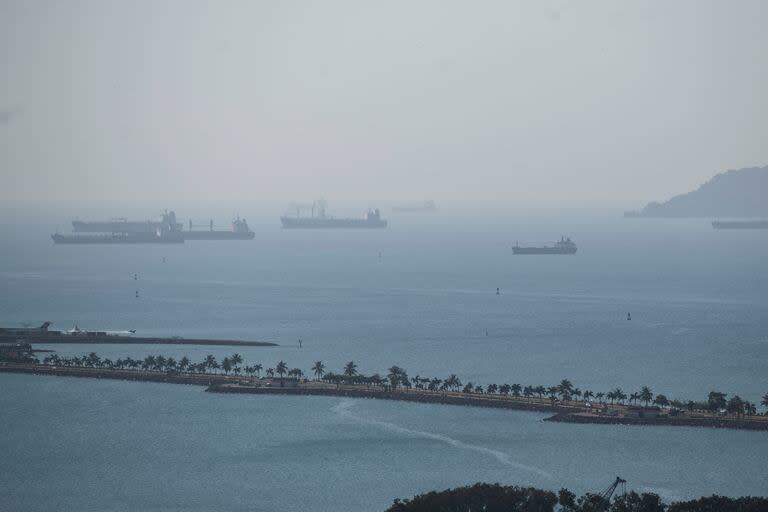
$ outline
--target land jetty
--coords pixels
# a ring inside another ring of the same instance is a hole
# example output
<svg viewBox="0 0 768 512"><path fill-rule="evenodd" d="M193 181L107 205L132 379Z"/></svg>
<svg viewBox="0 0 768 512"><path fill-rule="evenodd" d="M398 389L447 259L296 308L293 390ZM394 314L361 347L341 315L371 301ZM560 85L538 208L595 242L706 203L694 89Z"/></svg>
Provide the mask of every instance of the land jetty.
<svg viewBox="0 0 768 512"><path fill-rule="evenodd" d="M142 337L104 334L100 335L93 335L77 336L73 335L59 336L31 337L23 339L30 343L53 344L141 344L168 345L199 345L245 347L259 347L278 346L274 342L256 341L213 339L203 339L176 337Z"/></svg>
<svg viewBox="0 0 768 512"><path fill-rule="evenodd" d="M616 424L646 426L676 426L722 428L761 431L768 431L768 416L720 416L703 413L692 413L686 412L675 415L660 413L658 408L633 406L621 404L603 404L599 407L587 407L580 401L554 401L544 398L481 394L452 391L434 391L351 384L338 385L316 380L274 377L255 378L216 373L162 372L131 369L94 368L25 363L0 362L0 373L16 373L46 376L62 376L194 385L204 387L207 392L216 393L262 395L324 396L392 400L411 402L528 411L552 414L543 421L570 423L595 424Z"/></svg>
<svg viewBox="0 0 768 512"><path fill-rule="evenodd" d="M70 331L50 330L51 322L45 322L39 327L0 327L0 343L13 343L74 344L144 344L167 345L204 345L245 347L276 346L276 343L261 341L185 338L177 336L169 337L161 337L153 336L149 337L135 336L135 331L123 331L115 332L82 330L76 327Z"/></svg>

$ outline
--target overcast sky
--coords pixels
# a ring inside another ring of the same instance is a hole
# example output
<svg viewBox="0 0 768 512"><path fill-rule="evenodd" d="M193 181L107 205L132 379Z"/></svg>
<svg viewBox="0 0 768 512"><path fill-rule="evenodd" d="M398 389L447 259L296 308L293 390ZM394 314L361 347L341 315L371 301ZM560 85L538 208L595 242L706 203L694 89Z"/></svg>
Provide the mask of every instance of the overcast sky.
<svg viewBox="0 0 768 512"><path fill-rule="evenodd" d="M768 1L738 1L430 1L250 1L130 0L54 1L0 0L0 198L297 199L475 199L550 200L659 199L691 189L721 170L768 164Z"/></svg>

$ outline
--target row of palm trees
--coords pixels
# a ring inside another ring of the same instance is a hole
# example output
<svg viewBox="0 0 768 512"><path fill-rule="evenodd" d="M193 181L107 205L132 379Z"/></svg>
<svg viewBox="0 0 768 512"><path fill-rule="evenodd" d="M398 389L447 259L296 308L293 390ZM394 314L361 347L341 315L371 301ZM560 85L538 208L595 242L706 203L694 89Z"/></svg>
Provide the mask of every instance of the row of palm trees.
<svg viewBox="0 0 768 512"><path fill-rule="evenodd" d="M153 372L172 373L241 375L261 377L261 373L264 369L262 364L258 363L252 366L240 366L243 362L242 356L236 353L224 358L220 362L212 355L207 355L205 359L196 363L192 362L185 356L177 361L172 357L157 356L149 355L142 359L134 359L129 357L113 360L99 357L94 351L84 356L62 357L55 354L47 356L43 359L43 364L54 366L97 368L115 370L129 369ZM301 379L304 375L303 370L296 368L290 370L285 362L281 361L273 368L267 368L265 372L266 377L285 376Z"/></svg>
<svg viewBox="0 0 768 512"><path fill-rule="evenodd" d="M757 405L736 395L727 400L725 392L711 391L706 402L670 400L663 394L654 394L647 385L636 392L627 393L619 387L604 393L578 389L568 378L553 386L510 384L488 384L485 388L472 382L463 383L454 373L444 379L416 376L410 378L405 369L395 365L389 368L386 375L375 374L367 376L360 373L354 360L347 362L340 373L329 372L322 361L316 361L311 368L315 380L337 385L363 385L369 387L381 387L389 390L408 389L436 392L459 392L467 394L498 395L530 400L547 398L553 403L579 401L616 404L670 406L691 411L697 410L715 413L725 412L738 415L757 415ZM200 362L192 362L186 356L176 361L173 357L155 356L150 355L142 359L123 358L115 360L100 358L94 351L85 356L63 357L53 354L46 357L42 362L47 365L113 369L129 369L153 372L203 374L245 375L251 378L261 378L263 370L266 377L303 379L306 374L299 368L289 369L288 364L281 360L276 365L265 370L262 364L243 365L243 358L236 353L219 361L212 355L208 355ZM762 397L761 405L768 408L768 393Z"/></svg>

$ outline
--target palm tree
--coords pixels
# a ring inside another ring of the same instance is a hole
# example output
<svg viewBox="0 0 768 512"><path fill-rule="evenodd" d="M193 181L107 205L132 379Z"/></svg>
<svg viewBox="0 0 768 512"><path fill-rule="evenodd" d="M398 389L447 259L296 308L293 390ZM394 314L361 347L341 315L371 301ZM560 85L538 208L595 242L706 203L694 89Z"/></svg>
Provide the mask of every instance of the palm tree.
<svg viewBox="0 0 768 512"><path fill-rule="evenodd" d="M271 378L273 378L275 374L275 369L271 368L268 368L266 371L266 375Z"/></svg>
<svg viewBox="0 0 768 512"><path fill-rule="evenodd" d="M204 363L205 363L205 367L210 370L214 370L219 368L219 365L216 359L213 355L210 354L206 356Z"/></svg>
<svg viewBox="0 0 768 512"><path fill-rule="evenodd" d="M231 360L229 357L225 357L222 362L221 366L224 371L227 376L230 370L231 371L233 365Z"/></svg>
<svg viewBox="0 0 768 512"><path fill-rule="evenodd" d="M536 386L533 390L538 395L539 399L542 399L543 395L547 392L547 388L546 388L542 385L538 385L540 386Z"/></svg>
<svg viewBox="0 0 768 512"><path fill-rule="evenodd" d="M660 406L665 406L669 405L669 401L666 396L662 394L659 394L654 398L653 403Z"/></svg>
<svg viewBox="0 0 768 512"><path fill-rule="evenodd" d="M634 392L629 395L629 401L630 403L634 403L638 400L640 399L640 393L639 393Z"/></svg>
<svg viewBox="0 0 768 512"><path fill-rule="evenodd" d="M472 382L468 382L464 387L462 391L462 393L472 393L474 386Z"/></svg>
<svg viewBox="0 0 768 512"><path fill-rule="evenodd" d="M177 366L177 364L174 358L170 357L166 359L165 364L165 370L168 372L172 372L176 370Z"/></svg>
<svg viewBox="0 0 768 512"><path fill-rule="evenodd" d="M243 362L243 360L239 353L234 353L230 358L230 360L233 366L237 365Z"/></svg>
<svg viewBox="0 0 768 512"><path fill-rule="evenodd" d="M499 393L505 396L509 394L511 390L511 386L510 385L505 383L506 384L502 384L499 388Z"/></svg>
<svg viewBox="0 0 768 512"><path fill-rule="evenodd" d="M563 379L557 387L558 389L558 393L562 396L563 400L570 400L573 393L573 384L567 379Z"/></svg>
<svg viewBox="0 0 768 512"><path fill-rule="evenodd" d="M738 395L734 395L731 399L728 400L727 407L727 411L730 413L736 413L737 417L742 415L744 412L744 403L742 399Z"/></svg>
<svg viewBox="0 0 768 512"><path fill-rule="evenodd" d="M514 384L510 386L510 389L514 397L520 397L522 389L522 386L519 384Z"/></svg>
<svg viewBox="0 0 768 512"><path fill-rule="evenodd" d="M313 371L315 375L317 380L321 379L325 372L325 368L324 364L320 361L316 361L314 365L311 369Z"/></svg>
<svg viewBox="0 0 768 512"><path fill-rule="evenodd" d="M179 370L183 372L187 370L189 368L190 362L190 361L187 356L183 356L180 360L178 366Z"/></svg>
<svg viewBox="0 0 768 512"><path fill-rule="evenodd" d="M257 378L260 378L260 373L263 368L262 364L258 363L254 365L254 371L257 375Z"/></svg>
<svg viewBox="0 0 768 512"><path fill-rule="evenodd" d="M490 394L495 394L498 390L499 389L497 384L489 384L487 388L487 393Z"/></svg>
<svg viewBox="0 0 768 512"><path fill-rule="evenodd" d="M535 394L533 386L525 386L523 389L523 394L528 400L530 403L530 398Z"/></svg>
<svg viewBox="0 0 768 512"><path fill-rule="evenodd" d="M582 395L585 401L590 401L590 399L594 397L594 393L590 390L585 390Z"/></svg>
<svg viewBox="0 0 768 512"><path fill-rule="evenodd" d="M639 396L640 400L644 401L646 406L647 407L649 403L653 400L653 394L650 389L646 386L643 386L640 391Z"/></svg>
<svg viewBox="0 0 768 512"><path fill-rule="evenodd" d="M554 403L557 397L558 392L560 391L560 387L558 386L552 386L547 388L547 393L549 397L550 400Z"/></svg>
<svg viewBox="0 0 768 512"><path fill-rule="evenodd" d="M768 407L768 393L766 393L762 398L761 405L765 407Z"/></svg>
<svg viewBox="0 0 768 512"><path fill-rule="evenodd" d="M405 373L404 370L397 366L393 366L389 368L389 372L386 378L389 380L392 387L394 389L398 387L398 384L402 383L402 378Z"/></svg>
<svg viewBox="0 0 768 512"><path fill-rule="evenodd" d="M91 367L95 367L99 366L101 362L100 357L94 352L92 352L88 354L87 359L87 365Z"/></svg>
<svg viewBox="0 0 768 512"><path fill-rule="evenodd" d="M602 399L605 397L605 393L601 392L599 392L595 394L596 399L597 398L599 403L602 403Z"/></svg>
<svg viewBox="0 0 768 512"><path fill-rule="evenodd" d="M344 375L347 377L351 378L357 375L358 374L357 370L357 366L353 361L349 361L345 366L344 371Z"/></svg>
<svg viewBox="0 0 768 512"><path fill-rule="evenodd" d="M275 370L276 372L280 377L282 379L284 374L286 374L288 370L288 366L285 362L281 360L276 366Z"/></svg>
<svg viewBox="0 0 768 512"><path fill-rule="evenodd" d="M455 374L451 374L448 378L446 378L444 382L448 388L454 391L458 390L461 386L462 384L460 380Z"/></svg>

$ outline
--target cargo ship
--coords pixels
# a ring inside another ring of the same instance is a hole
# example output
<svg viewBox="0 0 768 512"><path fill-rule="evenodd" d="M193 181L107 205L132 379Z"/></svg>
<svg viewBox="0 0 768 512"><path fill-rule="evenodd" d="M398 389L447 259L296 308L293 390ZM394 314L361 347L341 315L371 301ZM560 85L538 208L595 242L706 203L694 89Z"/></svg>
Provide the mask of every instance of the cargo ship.
<svg viewBox="0 0 768 512"><path fill-rule="evenodd" d="M517 243L512 249L514 254L519 255L571 255L577 253L577 245L569 238L561 237L561 240L557 242L554 246L532 247L520 247Z"/></svg>
<svg viewBox="0 0 768 512"><path fill-rule="evenodd" d="M250 229L245 219L236 218L233 222L231 230L213 230L213 220L206 226L210 229L204 230L194 230L191 219L189 223L189 231L182 231L182 223L178 222L174 211L166 211L159 221L131 222L124 219L115 219L103 222L86 222L77 220L72 222L74 234L70 235L55 234L51 235L55 244L171 244L182 243L186 240L247 240L252 239L256 236Z"/></svg>
<svg viewBox="0 0 768 512"><path fill-rule="evenodd" d="M51 237L55 244L172 244L184 242L184 235L180 232L162 232L161 231L144 233L137 232L131 233L112 233L81 235L72 235L52 234Z"/></svg>
<svg viewBox="0 0 768 512"><path fill-rule="evenodd" d="M155 244L184 243L184 238L181 231L181 223L177 222L175 211L166 211L158 221L130 222L122 218L104 222L86 222L77 220L72 222L74 233L91 233L85 234L64 235L57 233L50 236L55 244Z"/></svg>
<svg viewBox="0 0 768 512"><path fill-rule="evenodd" d="M213 220L210 221L208 230L193 230L194 226L191 219L189 222L189 230L182 232L184 240L249 240L255 238L255 233L251 231L245 219L240 219L239 216L232 222L232 230L213 230Z"/></svg>
<svg viewBox="0 0 768 512"><path fill-rule="evenodd" d="M73 232L83 233L155 233L158 229L172 231L182 231L182 224L176 220L175 212L171 211L163 214L160 219L155 221L149 220L143 222L129 221L125 218L114 218L108 221L86 221L76 220L72 221Z"/></svg>
<svg viewBox="0 0 768 512"><path fill-rule="evenodd" d="M349 228L378 229L387 227L387 221L381 218L380 209L369 209L363 218L335 218L326 214L324 201L316 201L312 206L312 213L310 217L301 217L301 213L300 208L296 208L296 215L285 214L281 218L282 227L286 229L320 229Z"/></svg>
<svg viewBox="0 0 768 512"><path fill-rule="evenodd" d="M768 220L744 220L740 221L713 221L711 226L715 229L768 229Z"/></svg>

